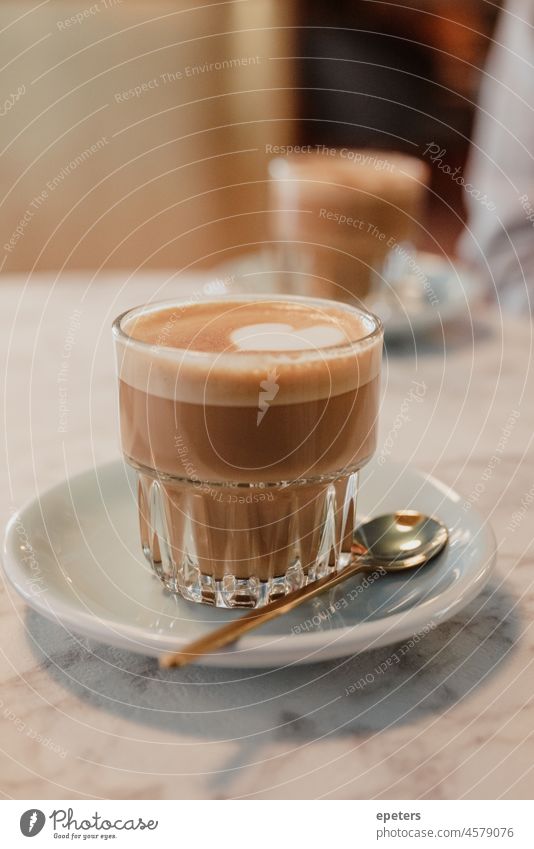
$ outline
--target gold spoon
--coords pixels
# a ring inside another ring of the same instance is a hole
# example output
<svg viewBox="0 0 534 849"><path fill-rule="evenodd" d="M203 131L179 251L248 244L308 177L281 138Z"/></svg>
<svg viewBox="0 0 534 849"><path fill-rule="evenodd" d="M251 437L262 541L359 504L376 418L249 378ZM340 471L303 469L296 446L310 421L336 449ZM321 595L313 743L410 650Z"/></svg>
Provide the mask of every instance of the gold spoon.
<svg viewBox="0 0 534 849"><path fill-rule="evenodd" d="M339 572L327 576L286 595L258 609L253 609L240 618L225 625L192 642L179 652L167 654L160 658L160 666L164 668L182 667L194 662L201 656L218 650L235 641L244 634L289 611L360 572L375 571L382 575L414 568L428 562L442 550L448 539L448 529L438 520L412 510L401 510L371 520L359 526L354 534L351 551L353 558L350 563Z"/></svg>

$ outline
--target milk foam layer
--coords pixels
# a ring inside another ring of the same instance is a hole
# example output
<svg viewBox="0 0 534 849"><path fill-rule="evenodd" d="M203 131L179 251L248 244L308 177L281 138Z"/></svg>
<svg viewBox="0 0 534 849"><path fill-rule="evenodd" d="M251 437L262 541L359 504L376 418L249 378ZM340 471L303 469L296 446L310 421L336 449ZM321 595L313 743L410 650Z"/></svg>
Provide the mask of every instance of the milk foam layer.
<svg viewBox="0 0 534 849"><path fill-rule="evenodd" d="M285 298L248 298L244 297L212 301L178 302L133 310L121 319L121 331L115 330L118 337L118 367L121 380L142 392L178 401L226 406L258 406L258 398L265 382L273 389L271 404L287 404L328 397L353 390L369 382L379 373L382 341L380 332L376 332L376 320L369 315L333 302L313 299Z"/></svg>

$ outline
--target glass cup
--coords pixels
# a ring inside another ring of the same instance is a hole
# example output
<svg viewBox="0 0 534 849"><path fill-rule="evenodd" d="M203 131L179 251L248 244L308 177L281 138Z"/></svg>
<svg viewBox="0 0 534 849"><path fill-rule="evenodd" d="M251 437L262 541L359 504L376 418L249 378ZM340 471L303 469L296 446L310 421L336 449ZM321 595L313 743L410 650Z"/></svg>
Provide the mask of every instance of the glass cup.
<svg viewBox="0 0 534 849"><path fill-rule="evenodd" d="M428 166L418 158L388 151L325 148L319 148L274 159L269 164L270 231L277 248L278 265L282 273L286 272L295 294L320 296L355 303L371 303L382 289L382 274L389 256L411 255L420 220L425 189L428 178Z"/></svg>
<svg viewBox="0 0 534 849"><path fill-rule="evenodd" d="M192 299L141 306L120 315L113 325L119 383L121 441L126 462L137 471L140 534L144 554L167 589L191 601L226 607L257 607L343 567L349 561L356 516L359 471L375 451L383 332L379 318L354 307L325 300L293 296L237 295L211 299L221 314L249 301L309 304L328 313L343 311L359 321L365 335L358 340L304 350L203 352L164 345L169 328L162 326L157 345L130 336L137 317L166 311L167 323L180 320Z"/></svg>

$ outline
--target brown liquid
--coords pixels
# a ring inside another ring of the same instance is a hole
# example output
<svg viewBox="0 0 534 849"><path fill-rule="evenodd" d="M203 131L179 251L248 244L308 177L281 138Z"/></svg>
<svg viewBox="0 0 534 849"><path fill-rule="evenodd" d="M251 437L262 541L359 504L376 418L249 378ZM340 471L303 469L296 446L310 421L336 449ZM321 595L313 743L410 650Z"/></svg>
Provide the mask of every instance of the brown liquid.
<svg viewBox="0 0 534 849"><path fill-rule="evenodd" d="M278 482L330 474L362 465L372 454L375 447L379 381L375 379L355 390L325 399L270 407L258 427L256 407L209 406L174 401L145 393L120 381L121 432L123 448L126 455L138 464L172 476L208 481L257 482Z"/></svg>

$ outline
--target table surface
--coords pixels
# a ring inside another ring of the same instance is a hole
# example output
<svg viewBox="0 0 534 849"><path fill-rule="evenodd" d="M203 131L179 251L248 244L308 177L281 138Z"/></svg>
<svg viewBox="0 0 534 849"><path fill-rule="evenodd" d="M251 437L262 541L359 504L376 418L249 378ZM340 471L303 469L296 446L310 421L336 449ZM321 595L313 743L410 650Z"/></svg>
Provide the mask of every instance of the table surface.
<svg viewBox="0 0 534 849"><path fill-rule="evenodd" d="M533 574L534 502L532 323L503 316L496 306L467 309L461 321L422 340L388 349L385 361L379 449L438 477L457 490L490 521L499 542L498 564L490 585L478 599L404 655L402 663L361 691L340 699L346 687L380 665L392 653L389 647L346 660L283 670L217 670L198 667L162 672L154 660L104 646L92 646L26 608L11 588L2 584L0 623L0 790L6 798L54 799L61 798L532 798L534 753L532 718L534 639L531 626L534 612ZM114 368L110 332L111 318L130 305L183 292L182 284L169 274L71 274L3 278L0 293L0 348L6 376L4 478L0 501L3 520L39 491L84 468L118 456ZM60 399L58 375L67 372Z"/></svg>

